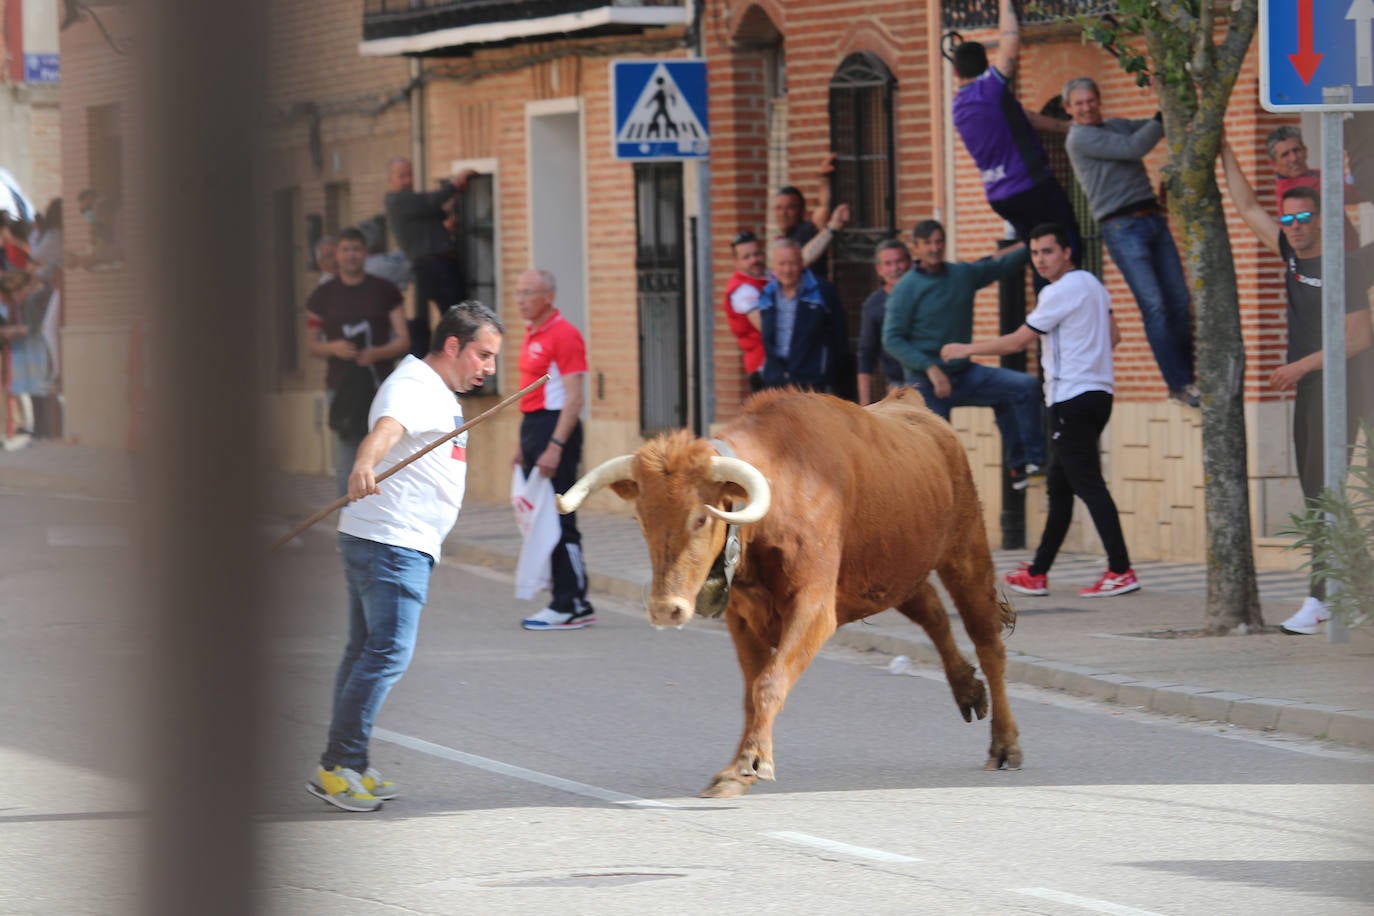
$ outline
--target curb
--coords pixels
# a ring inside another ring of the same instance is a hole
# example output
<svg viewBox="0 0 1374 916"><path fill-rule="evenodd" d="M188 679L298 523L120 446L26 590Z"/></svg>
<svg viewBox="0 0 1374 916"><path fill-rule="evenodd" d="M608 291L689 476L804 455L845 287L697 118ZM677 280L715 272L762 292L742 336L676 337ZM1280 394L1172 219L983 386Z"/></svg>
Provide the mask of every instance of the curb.
<svg viewBox="0 0 1374 916"><path fill-rule="evenodd" d="M1335 707L1280 698L1260 697L1106 672L1075 664L1054 661L1027 655L1008 655L1006 680L1159 713L1325 740L1359 748L1374 748L1374 714L1347 707ZM831 640L853 649L903 655L943 671L942 664L933 645L923 641L877 632L865 632L851 624L841 628Z"/></svg>
<svg viewBox="0 0 1374 916"><path fill-rule="evenodd" d="M1374 713L1272 697L1257 697L1220 690L1145 679L1027 655L1008 655L1006 677L1009 682L1064 691L1069 694L1163 714L1324 740L1358 748L1374 748ZM858 622L840 627L829 642L856 650L907 656L913 660L943 670L936 648L926 641L895 635ZM446 544L457 561L514 571L514 559L506 552L454 538ZM631 602L644 599L645 586L616 575L589 572L589 585L596 590Z"/></svg>

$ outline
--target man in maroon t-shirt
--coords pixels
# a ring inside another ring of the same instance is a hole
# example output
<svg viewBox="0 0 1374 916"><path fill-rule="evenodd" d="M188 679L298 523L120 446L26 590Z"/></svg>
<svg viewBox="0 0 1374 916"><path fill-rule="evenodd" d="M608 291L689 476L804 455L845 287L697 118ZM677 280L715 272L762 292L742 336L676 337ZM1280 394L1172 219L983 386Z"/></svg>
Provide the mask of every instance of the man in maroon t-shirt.
<svg viewBox="0 0 1374 916"><path fill-rule="evenodd" d="M330 425L335 433L334 454L335 474L339 495L344 495L359 443L367 432L366 419L372 396L393 367L394 360L408 352L410 344L402 294L392 282L365 273L366 241L361 232L351 227L340 234L336 252L338 276L316 287L306 302L306 336L308 353L327 360L325 385L330 409Z"/></svg>

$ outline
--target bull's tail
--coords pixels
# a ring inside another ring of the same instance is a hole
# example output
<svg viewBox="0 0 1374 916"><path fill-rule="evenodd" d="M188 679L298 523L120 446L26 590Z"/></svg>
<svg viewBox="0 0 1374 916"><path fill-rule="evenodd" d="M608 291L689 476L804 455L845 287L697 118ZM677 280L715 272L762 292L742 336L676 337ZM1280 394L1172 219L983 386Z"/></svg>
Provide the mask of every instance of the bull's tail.
<svg viewBox="0 0 1374 916"><path fill-rule="evenodd" d="M1008 637L1014 634L1017 619L1017 615L1016 611L1008 599L1004 591L998 589L998 602L1000 613L1000 620Z"/></svg>

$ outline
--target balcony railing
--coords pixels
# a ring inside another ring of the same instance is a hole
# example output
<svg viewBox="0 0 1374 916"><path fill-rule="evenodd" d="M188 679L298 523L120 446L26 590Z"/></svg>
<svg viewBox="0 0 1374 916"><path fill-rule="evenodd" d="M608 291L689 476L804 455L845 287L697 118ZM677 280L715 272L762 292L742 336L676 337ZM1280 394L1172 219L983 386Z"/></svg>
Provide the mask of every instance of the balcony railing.
<svg viewBox="0 0 1374 916"><path fill-rule="evenodd" d="M1018 16L1023 23L1041 23L1067 20L1080 16L1099 16L1117 12L1118 3L1104 0L1035 0L1031 3L1017 0L1016 5ZM967 31L995 27L998 16L998 0L944 0L943 29Z"/></svg>
<svg viewBox="0 0 1374 916"><path fill-rule="evenodd" d="M396 54L435 49L434 40L459 46L590 30L623 31L686 22L685 0L505 0L364 0L363 25L363 45L385 41L392 49L404 44ZM416 48L417 41L403 41L427 35L435 36L426 48Z"/></svg>

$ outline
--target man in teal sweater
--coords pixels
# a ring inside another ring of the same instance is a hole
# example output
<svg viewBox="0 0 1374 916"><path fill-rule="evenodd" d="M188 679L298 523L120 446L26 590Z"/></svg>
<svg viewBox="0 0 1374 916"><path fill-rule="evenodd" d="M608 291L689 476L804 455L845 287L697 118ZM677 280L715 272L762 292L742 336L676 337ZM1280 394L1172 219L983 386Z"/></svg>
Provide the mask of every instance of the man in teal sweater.
<svg viewBox="0 0 1374 916"><path fill-rule="evenodd" d="M998 255L973 262L945 262L945 233L940 222L925 219L913 229L917 265L891 290L883 326L883 348L903 365L907 382L918 390L931 410L948 420L953 407L968 406L992 407L1003 445L1004 464L1016 489L1024 489L1046 462L1037 379L1026 373L974 363L966 359L940 360L940 350L947 343L967 343L972 341L974 299L978 290L1004 277L1021 276L1029 258L1022 242L1005 249Z"/></svg>

